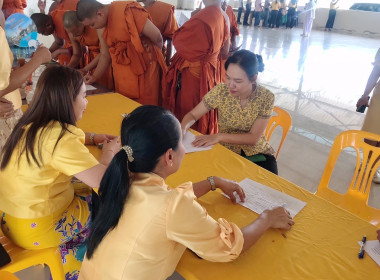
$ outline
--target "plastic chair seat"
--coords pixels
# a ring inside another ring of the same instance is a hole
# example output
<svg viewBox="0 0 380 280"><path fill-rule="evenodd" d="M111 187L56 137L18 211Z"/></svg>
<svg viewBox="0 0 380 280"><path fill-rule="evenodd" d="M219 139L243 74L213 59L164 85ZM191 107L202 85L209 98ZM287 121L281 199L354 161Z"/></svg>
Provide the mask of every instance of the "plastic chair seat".
<svg viewBox="0 0 380 280"><path fill-rule="evenodd" d="M54 280L65 280L63 268L62 261L58 247L54 248L50 248L38 250L27 250L17 246L5 236L0 229L0 242L10 256L12 262L0 268L0 271L7 271L13 273L17 272L32 266L39 265L48 265L52 276Z"/></svg>

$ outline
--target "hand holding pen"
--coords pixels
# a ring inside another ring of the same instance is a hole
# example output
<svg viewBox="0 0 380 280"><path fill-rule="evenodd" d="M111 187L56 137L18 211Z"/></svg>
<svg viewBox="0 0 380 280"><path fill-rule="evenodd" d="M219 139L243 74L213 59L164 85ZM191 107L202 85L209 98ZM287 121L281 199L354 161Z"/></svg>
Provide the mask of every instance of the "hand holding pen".
<svg viewBox="0 0 380 280"><path fill-rule="evenodd" d="M364 257L365 247L366 239L367 239L365 235L362 240L362 242L360 250L358 256L359 259L362 259Z"/></svg>

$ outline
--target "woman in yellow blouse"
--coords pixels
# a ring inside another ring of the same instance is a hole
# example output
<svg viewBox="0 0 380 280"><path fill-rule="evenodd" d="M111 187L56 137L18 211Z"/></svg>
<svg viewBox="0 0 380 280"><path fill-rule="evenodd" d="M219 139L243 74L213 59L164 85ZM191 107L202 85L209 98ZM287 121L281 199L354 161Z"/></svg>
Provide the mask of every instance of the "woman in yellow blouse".
<svg viewBox="0 0 380 280"><path fill-rule="evenodd" d="M255 54L247 50L240 50L229 57L225 64L226 74L226 83L217 85L209 92L204 96L202 101L191 111L184 117L181 124L184 131L211 109L218 109L218 122L219 134L197 136L193 144L195 147L204 147L219 143L238 154L242 155L256 164L276 174L278 173L276 160L274 156L275 152L265 138L264 133L272 113L274 102L274 94L256 82L258 73L263 71L264 67L261 56Z"/></svg>
<svg viewBox="0 0 380 280"><path fill-rule="evenodd" d="M281 15L279 15L280 4L279 0L273 0L271 4L271 10L269 24L269 28L274 28L277 22L277 17Z"/></svg>
<svg viewBox="0 0 380 280"><path fill-rule="evenodd" d="M290 229L294 222L284 208L277 208L263 212L258 219L240 230L236 225L221 218L215 221L195 199L218 187L232 199L235 191L244 201L244 193L236 183L217 177L212 177L198 183L187 182L173 189L166 186L165 179L179 169L184 155L181 128L177 119L167 110L154 106L141 106L134 111L122 121L121 135L122 149L115 156L102 179L99 191L100 205L99 211L95 220L88 244L88 250L81 269L79 280L134 279L153 279L158 280L165 279L172 274L186 247L204 259L216 262L227 262L237 258L239 254L252 246L268 228L277 228Z"/></svg>
<svg viewBox="0 0 380 280"><path fill-rule="evenodd" d="M16 125L7 141L1 156L0 175L0 198L1 228L4 234L19 246L32 250L59 246L61 253L66 279L77 279L80 267L86 248L86 243L92 221L93 209L96 197L89 187L82 184L72 184L73 175L91 187L97 188L104 173L115 152L119 150L118 138L107 135L86 134L74 125L81 118L87 106L86 91L82 76L78 71L64 67L53 67L45 70L38 81L34 97L28 109ZM103 142L103 154L98 162L89 152L84 144L97 144Z"/></svg>

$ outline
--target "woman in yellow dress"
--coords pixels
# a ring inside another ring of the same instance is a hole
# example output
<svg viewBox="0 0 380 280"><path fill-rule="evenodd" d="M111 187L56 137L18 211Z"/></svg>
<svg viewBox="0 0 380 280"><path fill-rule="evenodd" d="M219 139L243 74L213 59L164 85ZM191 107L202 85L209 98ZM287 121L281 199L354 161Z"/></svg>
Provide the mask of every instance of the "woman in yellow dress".
<svg viewBox="0 0 380 280"><path fill-rule="evenodd" d="M261 56L255 54L247 50L241 50L236 52L228 58L225 64L226 74L226 83L217 85L205 95L200 103L184 117L181 124L184 132L196 121L203 115L212 109L218 109L218 123L219 133L208 135L197 136L193 144L195 147L204 147L219 143L234 152L244 157L258 165L276 174L278 173L276 160L274 156L275 152L263 135L271 116L274 104L274 94L264 87L257 83L258 72L263 72L264 66Z"/></svg>
<svg viewBox="0 0 380 280"><path fill-rule="evenodd" d="M86 243L90 230L93 216L96 211L96 194L88 186L97 188L108 165L114 155L120 148L118 138L107 135L87 133L76 127L76 122L81 119L87 105L86 91L82 76L78 71L60 66L48 68L43 72L37 84L33 99L27 110L16 125L6 143L1 157L0 170L0 198L1 228L4 234L19 246L31 250L36 250L51 247L59 247L61 253L65 275L65 279L77 279L82 260L86 249ZM84 144L98 144L103 142L103 153L98 162L90 153ZM72 184L73 176L86 184Z"/></svg>
<svg viewBox="0 0 380 280"><path fill-rule="evenodd" d="M240 230L236 225L221 218L215 221L196 200L201 196L218 187L231 198L235 197L232 192L237 192L243 201L244 195L242 188L235 183L225 179L211 176L206 180L196 183L187 182L173 189L166 186L165 179L179 169L184 155L181 128L177 119L167 110L154 106L142 106L133 111L122 123L121 134L122 149L115 156L103 177L99 191L100 205L99 211L94 223L88 244L88 250L81 269L79 280L134 279L149 279L164 280L172 274L186 247L204 259L216 262L226 262L234 260L239 254L252 246L268 228L290 229L294 223L286 210L281 207L265 211L253 222Z"/></svg>

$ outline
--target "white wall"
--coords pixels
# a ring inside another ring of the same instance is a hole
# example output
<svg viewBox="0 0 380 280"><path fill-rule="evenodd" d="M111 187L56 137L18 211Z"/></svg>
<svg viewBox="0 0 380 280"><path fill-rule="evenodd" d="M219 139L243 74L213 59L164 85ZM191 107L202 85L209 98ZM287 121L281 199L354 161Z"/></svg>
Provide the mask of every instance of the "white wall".
<svg viewBox="0 0 380 280"><path fill-rule="evenodd" d="M380 12L371 12L351 10L339 10L338 8L334 26L334 30L344 33L356 35L367 35L375 37L380 37ZM316 17L313 23L313 29L324 29L328 17L329 9L324 8L320 8L316 10Z"/></svg>

